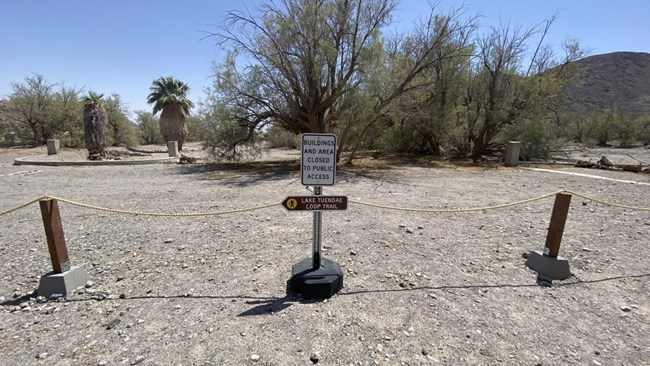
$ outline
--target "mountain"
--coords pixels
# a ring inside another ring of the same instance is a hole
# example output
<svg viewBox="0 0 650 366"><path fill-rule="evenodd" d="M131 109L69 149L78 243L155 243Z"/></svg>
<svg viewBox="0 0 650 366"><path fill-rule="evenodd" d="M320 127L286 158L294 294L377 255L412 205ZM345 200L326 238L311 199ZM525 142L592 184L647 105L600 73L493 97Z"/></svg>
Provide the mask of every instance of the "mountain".
<svg viewBox="0 0 650 366"><path fill-rule="evenodd" d="M633 115L650 114L650 53L628 52L616 52L592 56L576 61L581 70L580 75L581 83L567 89L569 109L582 114L606 109L615 106L620 113Z"/></svg>

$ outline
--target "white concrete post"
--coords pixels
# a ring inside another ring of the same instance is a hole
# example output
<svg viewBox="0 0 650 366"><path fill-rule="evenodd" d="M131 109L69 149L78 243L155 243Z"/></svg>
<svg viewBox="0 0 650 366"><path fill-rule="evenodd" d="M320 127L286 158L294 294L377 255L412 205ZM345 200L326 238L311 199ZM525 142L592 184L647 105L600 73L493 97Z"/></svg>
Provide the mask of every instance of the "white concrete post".
<svg viewBox="0 0 650 366"><path fill-rule="evenodd" d="M521 143L517 141L509 141L506 143L506 147L505 166L517 166L519 162L520 151Z"/></svg>
<svg viewBox="0 0 650 366"><path fill-rule="evenodd" d="M58 154L60 146L60 141L56 139L47 139L47 151L48 155L54 155Z"/></svg>
<svg viewBox="0 0 650 366"><path fill-rule="evenodd" d="M167 144L168 149L169 157L175 157L179 156L178 146L178 142L176 141L168 141Z"/></svg>

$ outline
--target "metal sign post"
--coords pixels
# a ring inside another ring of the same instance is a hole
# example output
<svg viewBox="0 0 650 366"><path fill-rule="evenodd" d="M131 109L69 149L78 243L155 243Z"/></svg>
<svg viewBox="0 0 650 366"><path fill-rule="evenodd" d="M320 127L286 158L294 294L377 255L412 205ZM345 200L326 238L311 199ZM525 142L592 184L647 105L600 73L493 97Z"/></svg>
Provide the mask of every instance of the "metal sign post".
<svg viewBox="0 0 650 366"><path fill-rule="evenodd" d="M322 222L322 211L315 211L313 214L313 230L312 261L312 268L315 270L321 267L321 244ZM314 195L319 197L322 193L322 187L318 186L314 188Z"/></svg>
<svg viewBox="0 0 650 366"><path fill-rule="evenodd" d="M301 183L306 186L314 186L313 196L297 197L287 197L281 204L288 210L313 210L313 229L312 258L307 258L293 265L290 283L291 289L306 298L329 298L343 287L343 274L339 264L321 256L322 217L322 210L339 210L347 208L347 197L339 196L323 196L323 186L331 186L335 184L336 166L336 136L332 134L303 134L301 146Z"/></svg>

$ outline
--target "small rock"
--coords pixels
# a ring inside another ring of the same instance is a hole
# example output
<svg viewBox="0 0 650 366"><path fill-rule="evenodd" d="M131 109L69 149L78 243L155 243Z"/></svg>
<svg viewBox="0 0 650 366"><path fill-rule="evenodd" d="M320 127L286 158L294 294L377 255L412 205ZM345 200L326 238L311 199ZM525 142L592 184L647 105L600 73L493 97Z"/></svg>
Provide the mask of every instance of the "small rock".
<svg viewBox="0 0 650 366"><path fill-rule="evenodd" d="M314 364L318 363L319 361L319 356L316 354L314 353L310 355L310 361Z"/></svg>
<svg viewBox="0 0 650 366"><path fill-rule="evenodd" d="M592 359L592 365L597 366L603 366L601 365L603 364L598 361L594 359L593 361Z"/></svg>
<svg viewBox="0 0 650 366"><path fill-rule="evenodd" d="M628 306L622 306L620 309L624 312L630 312L632 309Z"/></svg>
<svg viewBox="0 0 650 366"><path fill-rule="evenodd" d="M92 288L94 286L94 282L91 280L90 280L85 284L85 288Z"/></svg>
<svg viewBox="0 0 650 366"><path fill-rule="evenodd" d="M130 364L133 365L137 365L141 363L145 360L145 356L141 355L138 355L132 360Z"/></svg>
<svg viewBox="0 0 650 366"><path fill-rule="evenodd" d="M409 228L406 228L406 233L410 234L414 234L412 233L414 232L413 229Z"/></svg>
<svg viewBox="0 0 650 366"><path fill-rule="evenodd" d="M27 302L21 302L19 305L20 308L23 309L29 307L29 303Z"/></svg>
<svg viewBox="0 0 650 366"><path fill-rule="evenodd" d="M357 252L353 250L351 250L350 253L350 255L355 256L357 255Z"/></svg>
<svg viewBox="0 0 650 366"><path fill-rule="evenodd" d="M119 319L115 319L111 321L108 324L106 329L109 330L114 328L122 321Z"/></svg>
<svg viewBox="0 0 650 366"><path fill-rule="evenodd" d="M405 288L409 285L405 282L400 282L399 285L400 287Z"/></svg>
<svg viewBox="0 0 650 366"><path fill-rule="evenodd" d="M58 293L54 293L49 296L49 300L54 301L58 300L59 299L63 298L63 295Z"/></svg>
<svg viewBox="0 0 650 366"><path fill-rule="evenodd" d="M36 357L38 359L45 359L48 355L48 353L46 352L41 352L43 353L39 353Z"/></svg>
<svg viewBox="0 0 650 366"><path fill-rule="evenodd" d="M527 259L528 259L529 254L528 252L524 252L523 254L522 252L522 258Z"/></svg>
<svg viewBox="0 0 650 366"><path fill-rule="evenodd" d="M173 239L169 238L167 239L166 240L165 238L164 243L169 244L169 243L173 243Z"/></svg>
<svg viewBox="0 0 650 366"><path fill-rule="evenodd" d="M123 293L119 295L119 298L122 299L126 299L126 295Z"/></svg>
<svg viewBox="0 0 650 366"><path fill-rule="evenodd" d="M421 351L422 355L426 356L430 354L429 350L426 348L422 348L423 349Z"/></svg>
<svg viewBox="0 0 650 366"><path fill-rule="evenodd" d="M256 354L252 354L250 358L253 361L259 361L260 359L260 355Z"/></svg>
<svg viewBox="0 0 650 366"><path fill-rule="evenodd" d="M582 250L585 252L592 252L593 250L587 247L583 247Z"/></svg>

